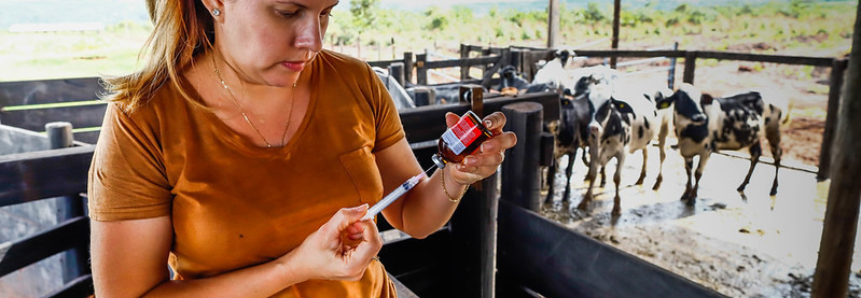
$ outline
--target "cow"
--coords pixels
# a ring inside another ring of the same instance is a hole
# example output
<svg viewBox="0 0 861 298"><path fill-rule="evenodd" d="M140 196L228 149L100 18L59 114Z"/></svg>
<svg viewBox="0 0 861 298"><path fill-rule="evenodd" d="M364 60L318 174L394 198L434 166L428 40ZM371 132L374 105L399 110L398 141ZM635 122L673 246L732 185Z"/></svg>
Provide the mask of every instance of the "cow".
<svg viewBox="0 0 861 298"><path fill-rule="evenodd" d="M501 82L497 91L500 91L502 95L509 96L515 96L526 93L549 92L559 91L555 84L550 82L538 83L530 83L523 77L522 73L518 72L513 65L507 65L501 68L499 72Z"/></svg>
<svg viewBox="0 0 861 298"><path fill-rule="evenodd" d="M778 187L778 172L781 161L782 150L780 146L780 125L788 123L788 107L783 103L779 103L777 97L765 96L760 91L750 91L720 98L715 98L690 84L683 84L673 95L656 101L657 108L664 109L673 104L673 121L679 142L679 151L684 159L687 178L686 188L680 199L691 205L695 203L700 180L711 153L720 150L740 150L746 148L750 151L750 166L746 177L737 190L742 193L749 182L753 171L762 153L761 139L764 131L775 161L775 174L770 195L776 195ZM694 156L699 156L699 163L694 174L696 182L692 187L691 175Z"/></svg>
<svg viewBox="0 0 861 298"><path fill-rule="evenodd" d="M394 103L397 110L401 110L415 108L416 105L413 99L408 93L395 78L390 75L387 70L377 67L372 67L373 71L377 74L378 78L384 83Z"/></svg>
<svg viewBox="0 0 861 298"><path fill-rule="evenodd" d="M621 172L627 155L642 150L643 163L637 185L643 184L646 174L648 158L648 146L655 137L659 138L662 166L665 156L665 138L668 131L668 121L657 111L656 100L664 97L668 92L661 88L644 92L643 88L628 88L617 90L613 88L607 73L595 73L577 82L584 92L579 96L589 104L590 116L588 127L588 140L590 155L589 173L587 177L589 184L587 191L578 207L581 210L586 210L593 199L593 192L597 172L600 167L603 176L603 168L610 159L616 158L617 164L613 179L615 186L614 206L611 213L616 216L621 214L619 188L621 180ZM661 179L659 177L653 189L660 187Z"/></svg>
<svg viewBox="0 0 861 298"><path fill-rule="evenodd" d="M567 201L570 189L570 182L573 171L574 160L578 150L586 145L587 127L590 119L589 110L589 106L586 100L582 99L575 99L569 90L571 89L566 89L560 100L560 116L559 123L553 132L555 139L555 143L554 158L550 165L547 173L549 185L548 195L545 201L549 203L554 193L555 184L554 180L557 169L557 161L564 155L568 155L568 164L566 171L565 189L563 193L562 201Z"/></svg>
<svg viewBox="0 0 861 298"><path fill-rule="evenodd" d="M513 87L519 90L528 88L530 84L526 79L524 79L521 73L519 73L513 65L507 65L503 67L499 71L501 82L499 87L499 91L507 87Z"/></svg>
<svg viewBox="0 0 861 298"><path fill-rule="evenodd" d="M556 50L556 57L553 59L547 62L535 73L532 84L547 84L559 90L562 90L567 87L566 80L568 76L564 68L572 54L569 50L565 49Z"/></svg>

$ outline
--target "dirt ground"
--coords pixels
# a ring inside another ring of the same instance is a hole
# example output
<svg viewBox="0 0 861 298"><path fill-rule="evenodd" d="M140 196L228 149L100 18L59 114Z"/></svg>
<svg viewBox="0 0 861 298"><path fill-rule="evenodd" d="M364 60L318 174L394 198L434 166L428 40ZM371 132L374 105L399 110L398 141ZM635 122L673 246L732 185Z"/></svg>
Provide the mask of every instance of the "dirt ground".
<svg viewBox="0 0 861 298"><path fill-rule="evenodd" d="M722 155L713 155L703 176L696 205L689 206L679 200L684 187L685 178L682 159L676 150L670 150L664 166L664 184L659 191L650 190L657 173L658 149L654 146L650 149L649 172L644 186L634 185L643 161L640 153L629 156L623 170L620 192L621 196L622 216L610 216L614 192L612 177L615 166L607 168L609 181L604 189L596 186L596 198L589 211L581 211L576 208L586 190L587 184L582 181L588 168L580 161L575 162L569 201L562 201L565 178L562 170L555 177L556 191L551 202L543 206L542 214L574 230L620 249L731 297L809 297L824 215L828 182L816 182L815 173L801 170L780 169L780 192L774 197L767 196L774 174L774 165L759 163L744 195L734 190L742 181L749 165L748 160ZM856 249L849 297L861 297L861 253Z"/></svg>

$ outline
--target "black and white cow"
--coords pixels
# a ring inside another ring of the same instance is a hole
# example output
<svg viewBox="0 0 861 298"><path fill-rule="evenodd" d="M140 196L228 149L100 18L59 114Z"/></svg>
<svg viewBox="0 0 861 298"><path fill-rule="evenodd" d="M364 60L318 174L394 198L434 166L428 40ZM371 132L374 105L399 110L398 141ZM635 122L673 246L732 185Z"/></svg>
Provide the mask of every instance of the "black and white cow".
<svg viewBox="0 0 861 298"><path fill-rule="evenodd" d="M689 84L683 84L673 95L657 101L659 109L674 105L673 118L676 133L679 139L679 152L684 157L687 176L686 189L681 198L691 204L695 203L700 179L711 153L720 150L737 150L748 148L751 155L749 172L737 190L741 193L750 181L751 175L762 153L761 139L763 132L768 140L775 162L775 175L770 193L775 196L778 186L778 170L780 166L782 151L780 147L780 124L788 121L788 108L775 97L764 97L762 93L754 91L718 98L714 98ZM699 163L695 172L696 185L691 186L691 175L694 156L699 156Z"/></svg>
<svg viewBox="0 0 861 298"><path fill-rule="evenodd" d="M542 65L540 69L536 72L532 81L532 84L544 84L549 85L559 90L563 90L565 88L571 86L566 86L567 72L566 74L565 66L572 55L571 51L564 49L560 49L556 51L556 57Z"/></svg>
<svg viewBox="0 0 861 298"><path fill-rule="evenodd" d="M600 78L600 74L590 76L583 85L585 91L580 97L587 100L590 108L590 121L588 127L589 131L590 163L588 178L590 180L588 190L578 208L585 211L593 199L593 190L597 172L600 166L603 177L603 168L610 159L616 158L617 164L613 179L616 191L614 199L613 215L621 214L619 189L622 169L627 155L642 150L643 158L643 163L640 175L636 184L642 184L646 175L648 156L648 146L655 137L659 137L662 165L665 155L665 140L668 122L658 112L656 108L654 98L662 98L666 91L658 92L645 92L639 88L627 88L623 90L614 90L607 80ZM659 188L661 181L660 177L653 188Z"/></svg>
<svg viewBox="0 0 861 298"><path fill-rule="evenodd" d="M555 85L552 83L530 83L524 78L522 73L518 72L513 65L507 65L499 71L501 81L497 91L506 96L514 96L526 93L547 92L557 90Z"/></svg>
<svg viewBox="0 0 861 298"><path fill-rule="evenodd" d="M555 185L554 181L556 172L558 169L558 160L564 155L568 155L568 164L566 170L565 188L562 200L567 201L569 196L571 175L573 174L573 166L577 152L581 148L586 147L588 132L588 125L590 120L589 107L587 100L583 99L575 99L570 92L565 92L560 99L560 118L558 123L553 132L555 139L555 143L554 158L549 167L547 175L547 179L549 186L548 196L544 202L549 202L554 194Z"/></svg>

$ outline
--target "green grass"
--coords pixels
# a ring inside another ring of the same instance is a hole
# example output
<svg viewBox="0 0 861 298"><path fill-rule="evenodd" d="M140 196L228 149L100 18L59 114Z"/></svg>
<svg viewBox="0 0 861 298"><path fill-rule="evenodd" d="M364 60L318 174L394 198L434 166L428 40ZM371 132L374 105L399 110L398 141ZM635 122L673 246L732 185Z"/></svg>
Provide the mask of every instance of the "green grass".
<svg viewBox="0 0 861 298"><path fill-rule="evenodd" d="M833 57L845 55L849 52L857 2L813 2L795 1L791 4L775 2L760 6L739 5L708 8L683 5L671 11L659 11L647 7L635 9L623 6L620 48L637 49L668 45L678 41L683 50L746 50L759 53ZM377 59L376 44L383 45L381 59L390 59L393 41L399 59L403 52L421 53L426 49L454 56L461 43L488 46L520 45L541 47L546 44L547 17L544 11L527 12L493 9L486 15L474 15L468 7L456 6L450 9L431 8L421 12L380 10L369 32L357 32L348 11L341 11L333 17L325 40L326 48L332 48L332 42L353 50L361 39L363 57ZM102 32L14 33L0 31L0 81L11 81L124 74L134 70L139 50L151 30L151 26L121 23ZM607 40L590 48L607 49L612 31L612 5L598 4L585 7L562 7L560 17L561 44L578 45L600 40ZM757 49L751 45L768 44L767 49Z"/></svg>
<svg viewBox="0 0 861 298"><path fill-rule="evenodd" d="M130 72L135 69L138 53L150 31L149 27L121 25L99 32L16 33L0 31L0 52L0 74L0 81L12 81L80 77L91 77L103 75L117 75Z"/></svg>

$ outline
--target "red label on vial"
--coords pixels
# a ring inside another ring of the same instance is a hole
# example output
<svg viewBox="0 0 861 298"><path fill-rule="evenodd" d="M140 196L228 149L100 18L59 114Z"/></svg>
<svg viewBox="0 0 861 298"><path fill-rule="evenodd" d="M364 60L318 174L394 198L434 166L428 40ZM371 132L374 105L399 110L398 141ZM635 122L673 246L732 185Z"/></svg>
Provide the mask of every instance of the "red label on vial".
<svg viewBox="0 0 861 298"><path fill-rule="evenodd" d="M443 140L448 146L454 154L459 155L482 134L480 128L467 117L462 117L457 123L456 125L448 129L442 136Z"/></svg>

